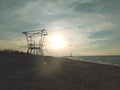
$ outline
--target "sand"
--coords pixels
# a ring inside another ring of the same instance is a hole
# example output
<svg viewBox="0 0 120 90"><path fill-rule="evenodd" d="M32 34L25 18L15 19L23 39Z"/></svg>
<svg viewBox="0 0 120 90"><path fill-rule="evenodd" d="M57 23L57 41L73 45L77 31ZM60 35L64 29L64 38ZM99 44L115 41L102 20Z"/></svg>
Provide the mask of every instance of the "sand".
<svg viewBox="0 0 120 90"><path fill-rule="evenodd" d="M104 65L91 63L72 60L64 58L52 57L49 56L43 57L31 55L17 54L16 55L12 54L5 55L1 54L0 57L0 90L120 90L120 67L109 65Z"/></svg>

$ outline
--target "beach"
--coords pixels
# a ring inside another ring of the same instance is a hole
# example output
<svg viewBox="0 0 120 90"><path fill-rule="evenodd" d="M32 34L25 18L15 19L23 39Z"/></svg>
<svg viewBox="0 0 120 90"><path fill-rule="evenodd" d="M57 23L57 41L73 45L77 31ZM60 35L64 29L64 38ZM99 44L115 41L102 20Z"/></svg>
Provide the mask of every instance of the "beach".
<svg viewBox="0 0 120 90"><path fill-rule="evenodd" d="M98 64L87 62L83 62L81 61L64 58L59 57L45 56L43 57L35 55L13 54L9 54L5 55L1 54L0 57L0 72L1 70L0 77L0 90L120 90L120 67L109 65Z"/></svg>

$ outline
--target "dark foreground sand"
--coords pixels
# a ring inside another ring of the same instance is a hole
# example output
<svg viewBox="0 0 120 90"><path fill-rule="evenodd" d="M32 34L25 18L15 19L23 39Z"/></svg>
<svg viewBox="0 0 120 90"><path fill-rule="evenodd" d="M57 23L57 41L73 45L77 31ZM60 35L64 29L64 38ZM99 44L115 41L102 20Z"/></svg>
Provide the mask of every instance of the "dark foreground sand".
<svg viewBox="0 0 120 90"><path fill-rule="evenodd" d="M83 62L72 60L60 58L50 57L43 57L27 55L0 55L0 90L120 90L120 67L105 65L96 64Z"/></svg>

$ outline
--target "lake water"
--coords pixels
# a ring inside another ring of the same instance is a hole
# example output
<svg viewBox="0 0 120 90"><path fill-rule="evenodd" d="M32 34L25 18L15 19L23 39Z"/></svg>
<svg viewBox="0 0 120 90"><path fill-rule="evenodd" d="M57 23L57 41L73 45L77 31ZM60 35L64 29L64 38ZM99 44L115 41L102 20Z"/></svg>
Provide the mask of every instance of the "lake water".
<svg viewBox="0 0 120 90"><path fill-rule="evenodd" d="M120 66L120 56L73 56L71 57L66 57L68 58L82 61L89 62L98 63L102 64L106 64L113 65Z"/></svg>

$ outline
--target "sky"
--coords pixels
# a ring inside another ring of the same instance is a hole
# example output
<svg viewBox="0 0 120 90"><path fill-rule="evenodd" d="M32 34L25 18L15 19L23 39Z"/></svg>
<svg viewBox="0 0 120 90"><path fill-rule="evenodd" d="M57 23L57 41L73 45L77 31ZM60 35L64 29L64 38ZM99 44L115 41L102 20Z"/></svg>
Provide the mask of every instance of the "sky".
<svg viewBox="0 0 120 90"><path fill-rule="evenodd" d="M120 0L0 0L0 49L10 49L22 51L26 51L26 39L24 35L20 32L35 30L37 30L46 29L48 33L47 37L46 35L44 50L46 55L70 55L71 52L74 55L120 55L120 9ZM50 47L50 39L54 34L58 34L62 36L67 44L65 47L58 49L60 50L54 50L56 49Z"/></svg>

